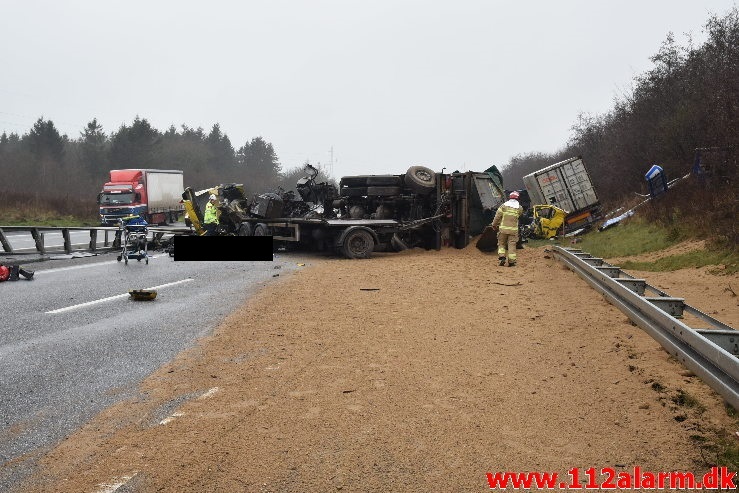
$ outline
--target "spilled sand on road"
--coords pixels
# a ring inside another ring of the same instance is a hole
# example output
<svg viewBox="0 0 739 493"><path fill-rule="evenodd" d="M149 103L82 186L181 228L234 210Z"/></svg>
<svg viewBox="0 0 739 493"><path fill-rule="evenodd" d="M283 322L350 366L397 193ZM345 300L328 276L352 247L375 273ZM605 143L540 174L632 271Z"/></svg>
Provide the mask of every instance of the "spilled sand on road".
<svg viewBox="0 0 739 493"><path fill-rule="evenodd" d="M574 467L705 471L710 457L705 445L732 434L736 421L727 416L720 398L666 354L660 346L543 248L519 250L520 262L516 268L498 267L494 257L469 247L464 250L420 251L376 255L372 260L314 259L305 268L269 286L225 320L214 333L145 380L139 396L108 409L52 451L42 463L41 471L27 485L27 491L93 491L122 478L132 492L165 492L487 491L486 471L566 471ZM722 283L738 285L737 276L714 277L695 290L689 303L723 315L722 321L737 326L737 298L722 289ZM706 281L704 270L690 270L657 276L675 297L685 286ZM681 390L700 404L689 408L678 397Z"/></svg>

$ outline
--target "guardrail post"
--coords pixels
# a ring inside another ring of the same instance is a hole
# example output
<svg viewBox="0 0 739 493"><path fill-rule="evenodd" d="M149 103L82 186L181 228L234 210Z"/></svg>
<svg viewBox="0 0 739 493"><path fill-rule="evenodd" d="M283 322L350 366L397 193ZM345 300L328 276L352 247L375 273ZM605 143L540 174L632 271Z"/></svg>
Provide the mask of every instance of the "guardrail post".
<svg viewBox="0 0 739 493"><path fill-rule="evenodd" d="M683 298L667 297L645 297L644 299L655 305L659 309L667 313L675 318L682 318L685 304Z"/></svg>
<svg viewBox="0 0 739 493"><path fill-rule="evenodd" d="M70 238L69 231L66 227L62 229L62 234L64 242L64 249L67 254L71 253L72 249L71 241Z"/></svg>
<svg viewBox="0 0 739 493"><path fill-rule="evenodd" d="M633 291L637 294L641 296L645 295L646 280L642 279L631 279L619 278L614 280L620 284L623 285Z"/></svg>
<svg viewBox="0 0 739 493"><path fill-rule="evenodd" d="M108 247L109 245L109 238L108 234L109 232L110 231L106 230L104 232L104 247Z"/></svg>
<svg viewBox="0 0 739 493"><path fill-rule="evenodd" d="M621 271L620 267L612 266L594 266L598 271L603 273L609 277L614 278L619 278Z"/></svg>
<svg viewBox="0 0 739 493"><path fill-rule="evenodd" d="M95 229L91 229L90 232L90 240L89 247L92 252L96 251L97 243L97 230ZM106 241L107 239L107 230L106 232ZM106 243L107 245L107 240Z"/></svg>
<svg viewBox="0 0 739 493"><path fill-rule="evenodd" d="M43 254L45 253L43 233L39 233L38 228L31 228L31 234L34 240L36 247L39 252Z"/></svg>
<svg viewBox="0 0 739 493"><path fill-rule="evenodd" d="M603 265L604 261L602 258L592 257L580 257L582 261L592 266L599 266Z"/></svg>
<svg viewBox="0 0 739 493"><path fill-rule="evenodd" d="M5 251L9 253L14 253L12 247L6 237L2 229L0 229L0 243L1 243L4 250Z"/></svg>

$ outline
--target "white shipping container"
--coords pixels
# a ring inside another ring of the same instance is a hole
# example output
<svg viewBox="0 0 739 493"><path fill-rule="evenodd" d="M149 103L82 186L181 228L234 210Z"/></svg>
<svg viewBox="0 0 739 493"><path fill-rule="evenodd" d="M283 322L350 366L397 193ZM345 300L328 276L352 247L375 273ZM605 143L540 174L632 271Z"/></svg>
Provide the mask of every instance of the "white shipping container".
<svg viewBox="0 0 739 493"><path fill-rule="evenodd" d="M148 208L150 213L165 211L178 210L182 208L180 202L184 188L183 172L171 170L167 171L162 171L146 170L146 183L148 198Z"/></svg>
<svg viewBox="0 0 739 493"><path fill-rule="evenodd" d="M598 204L598 199L591 180L581 157L575 157L552 165L523 177L524 184L528 192L533 204L548 204L557 206L571 214L588 208Z"/></svg>

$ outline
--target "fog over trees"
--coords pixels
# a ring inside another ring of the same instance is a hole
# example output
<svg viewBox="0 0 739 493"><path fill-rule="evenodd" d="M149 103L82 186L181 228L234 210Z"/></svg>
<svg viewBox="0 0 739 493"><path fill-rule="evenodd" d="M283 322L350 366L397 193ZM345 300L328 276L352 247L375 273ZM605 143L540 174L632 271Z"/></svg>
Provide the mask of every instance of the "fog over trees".
<svg viewBox="0 0 739 493"><path fill-rule="evenodd" d="M739 145L739 10L735 7L725 15L710 17L705 25L708 40L701 46L679 46L670 34L652 58L653 68L637 76L628 92L616 98L612 109L604 115L581 114L573 125L570 141L555 153L527 152L513 157L502 171L507 189L523 188L522 177L543 167L576 155L582 155L601 198L604 202L614 202L640 191L647 191L644 175L654 163L662 166L670 179L690 173L696 148L732 146Z"/></svg>
<svg viewBox="0 0 739 493"><path fill-rule="evenodd" d="M670 34L652 58L653 68L635 77L631 89L615 98L612 110L602 115L583 114L573 123L571 138L560 150L551 153L529 150L513 157L502 169L506 189L523 189L522 176L558 161L577 155L583 156L602 201L610 204L645 189L644 174L653 164L661 164L670 179L690 172L696 147L737 146L739 139L739 12L735 6L726 15L710 17L704 25L708 38L701 46L680 46ZM154 128L142 115L112 131L103 128L94 117L76 136L61 135L53 122L41 116L26 133L0 133L0 198L31 197L36 205L48 201L58 207L66 202L89 199L89 213L94 213L96 196L110 169L133 168L179 169L184 171L186 185L199 189L222 183L244 183L249 194L272 190L279 186L290 190L301 175L302 162L286 168L280 161L278 153L266 138L258 136L235 146L218 123L208 130L183 125L162 130Z"/></svg>

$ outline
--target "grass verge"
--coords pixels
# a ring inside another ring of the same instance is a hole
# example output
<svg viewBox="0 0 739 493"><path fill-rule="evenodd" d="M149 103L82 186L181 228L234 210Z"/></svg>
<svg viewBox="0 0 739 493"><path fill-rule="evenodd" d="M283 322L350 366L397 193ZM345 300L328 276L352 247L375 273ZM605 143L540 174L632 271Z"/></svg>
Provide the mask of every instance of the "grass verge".
<svg viewBox="0 0 739 493"><path fill-rule="evenodd" d="M577 243L573 244L573 238L558 239L554 241L538 240L531 240L528 245L533 248L546 245L576 246L596 257L608 258L633 256L662 250L686 240L689 236L676 227L667 228L638 219L635 219L602 232L592 231L577 238ZM715 274L733 274L739 271L739 253L728 244L713 242L708 245L707 249L672 255L653 261L624 261L618 265L624 269L659 272L707 266L718 266L710 271Z"/></svg>
<svg viewBox="0 0 739 493"><path fill-rule="evenodd" d="M637 255L662 250L676 244L685 239L679 231L666 229L659 226L638 221L631 221L602 232L592 231L582 237L580 242L577 246L598 257L607 258Z"/></svg>
<svg viewBox="0 0 739 493"><path fill-rule="evenodd" d="M72 215L64 215L46 211L39 210L29 211L16 211L0 210L0 225L7 226L24 226L28 225L39 226L62 227L85 226L98 226L100 222L98 217L79 217Z"/></svg>
<svg viewBox="0 0 739 493"><path fill-rule="evenodd" d="M714 269L710 270L711 273L720 274L733 274L739 271L739 255L728 252L717 250L700 250L666 257L650 262L626 261L621 263L619 266L625 269L655 272L671 271L688 268L694 268L706 266L718 266Z"/></svg>

